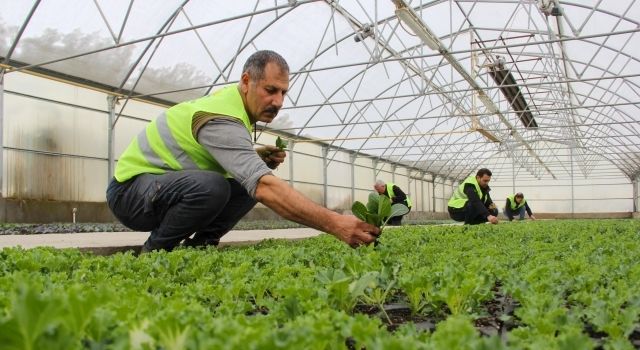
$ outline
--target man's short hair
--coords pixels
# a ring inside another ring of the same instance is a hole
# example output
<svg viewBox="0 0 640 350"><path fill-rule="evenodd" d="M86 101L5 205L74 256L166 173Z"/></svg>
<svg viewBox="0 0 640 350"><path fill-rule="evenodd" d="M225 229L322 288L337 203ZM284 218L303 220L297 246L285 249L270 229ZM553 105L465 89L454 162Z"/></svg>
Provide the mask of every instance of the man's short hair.
<svg viewBox="0 0 640 350"><path fill-rule="evenodd" d="M524 197L523 193L519 192L515 194L515 197L520 198L524 198Z"/></svg>
<svg viewBox="0 0 640 350"><path fill-rule="evenodd" d="M375 183L376 186L386 186L386 183L385 182L381 180L377 180Z"/></svg>
<svg viewBox="0 0 640 350"><path fill-rule="evenodd" d="M244 64L243 73L248 73L251 80L258 81L264 78L264 71L267 64L271 62L276 63L282 71L289 73L289 66L284 58L276 52L268 50L260 50L251 55Z"/></svg>
<svg viewBox="0 0 640 350"><path fill-rule="evenodd" d="M476 175L478 177L483 177L485 175L492 176L492 172L488 169L486 168L483 168L479 169Z"/></svg>

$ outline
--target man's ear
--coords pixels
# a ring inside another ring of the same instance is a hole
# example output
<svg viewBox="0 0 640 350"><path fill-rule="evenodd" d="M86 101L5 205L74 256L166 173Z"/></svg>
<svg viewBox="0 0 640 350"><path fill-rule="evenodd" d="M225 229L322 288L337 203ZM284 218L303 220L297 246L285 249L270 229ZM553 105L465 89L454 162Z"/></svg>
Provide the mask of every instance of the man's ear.
<svg viewBox="0 0 640 350"><path fill-rule="evenodd" d="M250 79L249 75L247 72L243 72L245 73L242 73L240 81L241 92L244 94L245 94L248 92Z"/></svg>

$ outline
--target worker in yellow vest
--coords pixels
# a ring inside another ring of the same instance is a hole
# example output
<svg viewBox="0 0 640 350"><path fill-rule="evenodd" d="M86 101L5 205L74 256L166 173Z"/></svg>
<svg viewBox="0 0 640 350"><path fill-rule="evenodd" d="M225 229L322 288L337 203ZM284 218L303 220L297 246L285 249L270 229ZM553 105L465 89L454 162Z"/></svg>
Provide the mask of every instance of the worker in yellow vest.
<svg viewBox="0 0 640 350"><path fill-rule="evenodd" d="M381 180L377 180L375 184L374 183L374 188L378 194L386 196L390 198L392 204L402 204L406 206L411 210L412 204L411 199L396 185L392 183L386 183ZM401 225L401 222L404 215L400 215L389 218L388 225L397 226Z"/></svg>
<svg viewBox="0 0 640 350"><path fill-rule="evenodd" d="M504 212L507 217L509 221L513 221L515 216L518 215L520 220L524 220L525 216L525 210L531 220L535 220L535 217L532 213L532 211L524 197L523 193L519 192L514 195L507 197Z"/></svg>
<svg viewBox="0 0 640 350"><path fill-rule="evenodd" d="M498 210L492 200L489 193L491 188L488 185L491 179L492 173L489 169L483 168L478 170L475 176L470 176L463 181L454 191L448 203L448 210L451 218L456 221L464 221L464 223L473 225L488 222L494 224L498 224Z"/></svg>
<svg viewBox="0 0 640 350"><path fill-rule="evenodd" d="M151 231L142 251L161 249L170 250L182 243L187 246L217 245L219 240L259 201L285 218L331 234L352 246L371 243L379 233L379 229L350 215L341 215L316 204L273 174L272 170L284 161L286 153L273 145L253 148L251 137L252 125L258 121L268 123L274 119L282 106L289 84L289 65L279 54L266 50L257 52L249 57L243 68L239 83L221 89L208 96L178 104L170 108L149 124L130 144L118 160L114 176L107 189L107 202L114 215L125 225L134 230Z"/></svg>

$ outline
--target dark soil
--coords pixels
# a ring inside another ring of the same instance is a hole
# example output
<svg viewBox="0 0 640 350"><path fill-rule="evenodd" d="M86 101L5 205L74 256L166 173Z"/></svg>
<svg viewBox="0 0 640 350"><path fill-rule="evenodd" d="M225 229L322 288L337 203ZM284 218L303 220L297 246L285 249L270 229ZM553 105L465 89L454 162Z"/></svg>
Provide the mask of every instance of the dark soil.
<svg viewBox="0 0 640 350"><path fill-rule="evenodd" d="M509 295L502 294L499 282L493 289L494 299L484 301L477 312L480 316L474 320L475 328L484 336L499 335L505 342L508 332L522 325L520 320L513 312L521 305ZM402 303L402 295L393 296L394 303L385 305L385 310L391 322L391 324L379 307L373 305L357 304L353 312L380 318L390 332L397 330L400 325L410 322L414 323L417 329L431 332L435 331L435 325L447 317L448 311L445 307L436 314L432 313L425 314L411 315L409 306ZM590 323L585 323L584 332L592 338L597 345L595 349L602 349L603 342L608 336L606 332L597 331ZM636 349L640 349L640 327L637 327L629 336L630 341Z"/></svg>
<svg viewBox="0 0 640 350"><path fill-rule="evenodd" d="M57 233L103 232L127 232L132 230L119 223L55 223L37 224L15 223L5 223L0 225L0 235L40 234ZM265 230L276 229L301 228L305 226L286 220L241 220L234 228L234 230ZM407 222L408 225L426 225L439 223L441 221L427 220L425 221L417 221Z"/></svg>
<svg viewBox="0 0 640 350"><path fill-rule="evenodd" d="M0 224L0 235L42 234L57 233L105 232L128 232L132 230L119 223L48 223L46 224ZM254 221L241 221L236 225L235 230L280 229L305 227L304 226L285 220L258 220Z"/></svg>
<svg viewBox="0 0 640 350"><path fill-rule="evenodd" d="M47 224L4 224L0 225L0 235L40 234L59 233L97 232L117 232L132 231L120 223L49 223Z"/></svg>

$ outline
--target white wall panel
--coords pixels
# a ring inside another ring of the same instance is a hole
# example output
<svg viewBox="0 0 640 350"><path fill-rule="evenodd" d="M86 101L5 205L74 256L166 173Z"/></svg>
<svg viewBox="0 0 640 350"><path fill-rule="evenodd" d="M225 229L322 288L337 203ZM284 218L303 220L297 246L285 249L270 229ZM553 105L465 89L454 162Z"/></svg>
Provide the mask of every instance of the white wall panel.
<svg viewBox="0 0 640 350"><path fill-rule="evenodd" d="M351 187L351 165L348 163L344 163L333 161L329 165L327 171L328 178L327 181L328 185L337 186Z"/></svg>
<svg viewBox="0 0 640 350"><path fill-rule="evenodd" d="M356 190L355 193L355 200L353 201L359 201L365 204L367 203L369 194L373 192L373 188L372 190Z"/></svg>
<svg viewBox="0 0 640 350"><path fill-rule="evenodd" d="M4 98L5 105L4 132L4 146L38 151L73 154L91 157L107 157L107 119L106 114L84 109L75 108L64 105L8 94Z"/></svg>
<svg viewBox="0 0 640 350"><path fill-rule="evenodd" d="M371 168L367 168L359 166L354 167L355 175L355 187L358 189L369 189L373 190L373 184L375 183L374 176L374 170Z"/></svg>
<svg viewBox="0 0 640 350"><path fill-rule="evenodd" d="M318 204L323 204L323 186L321 185L306 184L300 183L295 183L294 188L302 193L307 197L313 201Z"/></svg>
<svg viewBox="0 0 640 350"><path fill-rule="evenodd" d="M294 163L295 161L294 170L294 177L295 181L310 182L316 184L323 184L323 162L322 158L311 156L304 154L300 154L296 153L294 157Z"/></svg>
<svg viewBox="0 0 640 350"><path fill-rule="evenodd" d="M32 75L18 72L4 75L5 83L5 93L15 92L37 96L42 98L85 107L94 108L107 111L107 95L101 92L79 87Z"/></svg>
<svg viewBox="0 0 640 350"><path fill-rule="evenodd" d="M327 200L327 208L332 210L345 209L350 209L353 202L351 195L351 189L347 188L329 187L329 194Z"/></svg>
<svg viewBox="0 0 640 350"><path fill-rule="evenodd" d="M6 150L4 154L4 179L5 185L3 190L4 196L10 198L67 201L77 201L104 202L107 183L107 175L106 162L97 160L54 156L16 151Z"/></svg>
<svg viewBox="0 0 640 350"><path fill-rule="evenodd" d="M307 142L296 142L294 146L294 151L303 154L313 155L318 157L322 157L322 147L316 144Z"/></svg>

